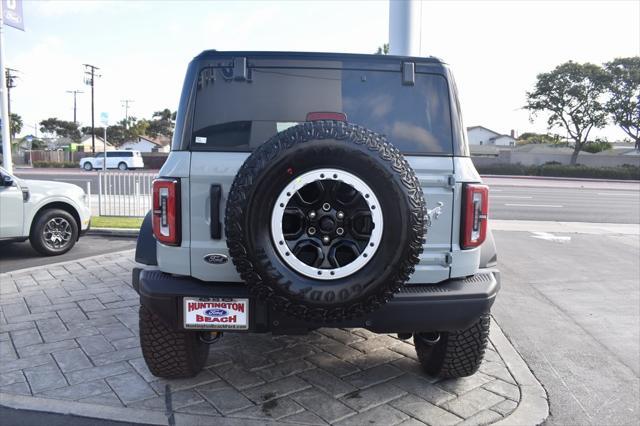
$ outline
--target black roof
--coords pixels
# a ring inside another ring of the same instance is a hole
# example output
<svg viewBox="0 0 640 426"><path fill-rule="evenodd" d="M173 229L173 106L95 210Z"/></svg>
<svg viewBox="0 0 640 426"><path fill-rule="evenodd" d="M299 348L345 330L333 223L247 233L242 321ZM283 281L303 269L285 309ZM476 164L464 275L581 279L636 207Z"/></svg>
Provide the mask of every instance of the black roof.
<svg viewBox="0 0 640 426"><path fill-rule="evenodd" d="M229 51L205 50L193 59L211 59L225 57L233 58L234 57L241 57L245 56L257 58L280 58L284 57L292 59L323 59L327 60L331 59L352 60L377 60L383 62L393 62L406 61L427 63L446 64L440 59L432 56L424 57L400 56L393 55L371 54L338 53L322 52L299 52L277 51Z"/></svg>

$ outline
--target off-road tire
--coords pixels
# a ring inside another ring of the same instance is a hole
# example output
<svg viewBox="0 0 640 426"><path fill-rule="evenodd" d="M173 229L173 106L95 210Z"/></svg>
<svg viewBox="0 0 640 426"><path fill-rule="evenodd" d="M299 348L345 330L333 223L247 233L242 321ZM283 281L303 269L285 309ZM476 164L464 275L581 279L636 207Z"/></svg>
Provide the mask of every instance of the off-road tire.
<svg viewBox="0 0 640 426"><path fill-rule="evenodd" d="M31 229L29 238L31 246L39 253L46 256L55 256L64 254L73 248L78 238L79 229L78 224L73 216L65 210L57 209L48 209L40 212L34 220ZM59 249L53 249L46 245L43 234L43 230L48 221L57 217L65 219L68 222L72 229L72 235L68 244Z"/></svg>
<svg viewBox="0 0 640 426"><path fill-rule="evenodd" d="M420 362L425 372L431 376L445 378L458 378L473 375L478 369L483 359L489 336L490 314L484 314L473 325L466 329L457 331L440 333L440 340L434 344L429 344L422 340L419 335L414 335L415 348Z"/></svg>
<svg viewBox="0 0 640 426"><path fill-rule="evenodd" d="M420 259L425 235L425 201L418 178L398 149L387 141L386 137L359 126L341 121L324 120L302 123L277 134L256 149L239 170L231 187L226 205L225 232L229 253L238 272L247 284L252 295L268 302L271 307L292 317L316 323L325 323L360 317L376 310L392 298L395 292L409 279ZM358 176L370 185L380 199L382 210L387 218L382 239L374 258L360 270L352 275L334 280L321 281L302 276L284 265L273 245L269 231L271 208L282 188L299 174L323 167L332 167L345 170ZM313 293L321 293L319 297L313 298Z"/></svg>
<svg viewBox="0 0 640 426"><path fill-rule="evenodd" d="M209 350L209 345L199 340L198 333L193 331L175 331L166 326L159 317L148 309L141 305L139 309L139 320L140 340L142 352L147 365L151 373L158 377L173 379L174 378L186 378L195 376L202 370L208 358Z"/></svg>

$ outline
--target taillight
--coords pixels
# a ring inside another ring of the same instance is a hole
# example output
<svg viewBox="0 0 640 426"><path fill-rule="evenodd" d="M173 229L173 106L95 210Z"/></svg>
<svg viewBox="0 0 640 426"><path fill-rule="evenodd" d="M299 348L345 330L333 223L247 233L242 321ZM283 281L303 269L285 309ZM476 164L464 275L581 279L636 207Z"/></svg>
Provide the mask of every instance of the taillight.
<svg viewBox="0 0 640 426"><path fill-rule="evenodd" d="M347 118L346 114L341 112L309 112L306 117L306 121L332 120L347 122Z"/></svg>
<svg viewBox="0 0 640 426"><path fill-rule="evenodd" d="M178 179L158 178L153 181L153 221L152 219L154 237L160 242L167 245L180 245L181 241L180 225L180 183Z"/></svg>
<svg viewBox="0 0 640 426"><path fill-rule="evenodd" d="M476 247L482 244L486 238L488 217L488 194L489 190L486 185L470 184L464 184L463 220L461 244L463 249L467 249Z"/></svg>

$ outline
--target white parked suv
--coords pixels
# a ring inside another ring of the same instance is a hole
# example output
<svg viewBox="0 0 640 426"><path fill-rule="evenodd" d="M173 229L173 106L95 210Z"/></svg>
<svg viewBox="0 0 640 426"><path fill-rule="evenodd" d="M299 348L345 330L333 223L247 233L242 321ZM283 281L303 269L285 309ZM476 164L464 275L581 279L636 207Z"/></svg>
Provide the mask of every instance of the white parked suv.
<svg viewBox="0 0 640 426"><path fill-rule="evenodd" d="M88 198L83 189L75 185L59 182L19 179L0 167L0 241L24 241L29 239L33 248L44 255L59 255L65 253L71 249L81 234L85 233L90 227L91 213L88 203Z"/></svg>
<svg viewBox="0 0 640 426"><path fill-rule="evenodd" d="M135 169L144 168L144 163L140 151L126 150L118 150L114 151L107 151L106 154L107 159L106 164L106 169L112 169L116 168L120 170ZM104 153L99 153L94 157L85 157L80 160L80 167L87 171L90 171L94 169L103 169Z"/></svg>

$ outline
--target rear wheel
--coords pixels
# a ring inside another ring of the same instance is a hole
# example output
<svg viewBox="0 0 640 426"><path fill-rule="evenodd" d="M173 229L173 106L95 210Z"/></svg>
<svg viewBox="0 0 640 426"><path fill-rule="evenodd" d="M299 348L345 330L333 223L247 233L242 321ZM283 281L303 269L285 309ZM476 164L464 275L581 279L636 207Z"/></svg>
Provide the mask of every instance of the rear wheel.
<svg viewBox="0 0 640 426"><path fill-rule="evenodd" d="M143 356L151 373L158 377L169 378L186 378L195 376L202 370L208 358L209 346L200 340L198 332L190 331L175 331L166 326L159 317L144 306L140 306L139 313L139 320L140 340Z"/></svg>
<svg viewBox="0 0 640 426"><path fill-rule="evenodd" d="M128 167L126 163L122 162L121 161L118 165L118 169L122 171L124 171L128 169Z"/></svg>
<svg viewBox="0 0 640 426"><path fill-rule="evenodd" d="M58 209L52 209L41 212L35 221L30 234L30 240L31 244L35 250L44 255L51 256L64 254L72 248L77 240L78 236L78 225L73 217L66 211Z"/></svg>
<svg viewBox="0 0 640 426"><path fill-rule="evenodd" d="M91 162L88 161L84 163L83 168L86 171L91 171L93 168Z"/></svg>
<svg viewBox="0 0 640 426"><path fill-rule="evenodd" d="M482 361L488 341L490 320L489 314L484 314L469 328L453 332L433 333L414 333L414 343L419 360L425 372L432 376L447 378L458 378L472 375L477 371Z"/></svg>

